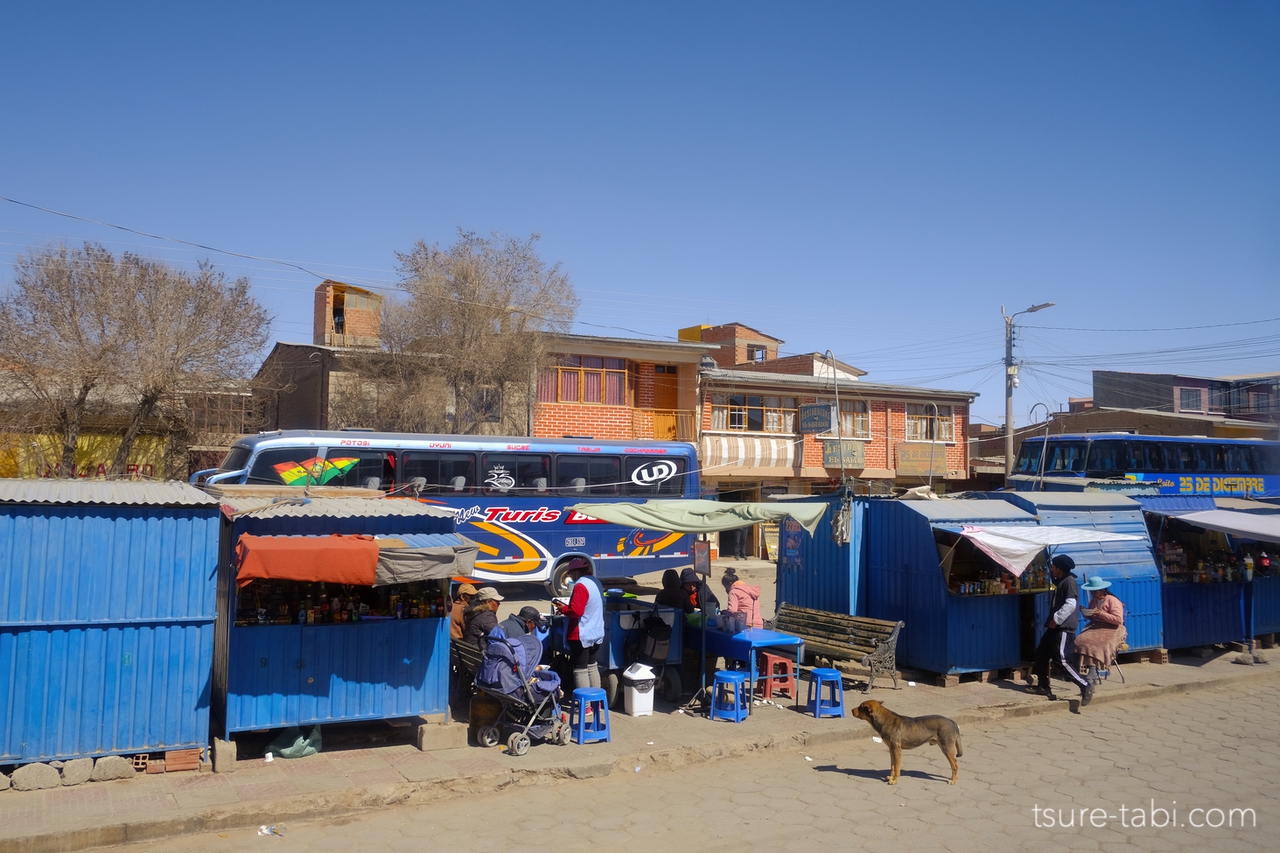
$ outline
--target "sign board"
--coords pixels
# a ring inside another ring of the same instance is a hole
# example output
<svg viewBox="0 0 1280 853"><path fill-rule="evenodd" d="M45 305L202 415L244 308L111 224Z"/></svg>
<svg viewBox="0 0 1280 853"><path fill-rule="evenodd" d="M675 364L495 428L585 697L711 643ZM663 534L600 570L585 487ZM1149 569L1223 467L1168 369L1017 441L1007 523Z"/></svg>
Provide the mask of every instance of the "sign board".
<svg viewBox="0 0 1280 853"><path fill-rule="evenodd" d="M706 576L710 576L711 570L710 543L705 540L695 540L692 544L693 567L696 573Z"/></svg>
<svg viewBox="0 0 1280 853"><path fill-rule="evenodd" d="M902 442L897 444L895 449L896 461L896 473L900 476L947 476L946 451L947 447L944 442Z"/></svg>
<svg viewBox="0 0 1280 853"><path fill-rule="evenodd" d="M831 405L827 403L802 405L798 408L799 420L799 434L804 435L821 434L831 431L832 427L831 412Z"/></svg>
<svg viewBox="0 0 1280 853"><path fill-rule="evenodd" d="M865 442L852 440L828 440L823 442L823 466L827 468L845 468L860 469L865 467Z"/></svg>

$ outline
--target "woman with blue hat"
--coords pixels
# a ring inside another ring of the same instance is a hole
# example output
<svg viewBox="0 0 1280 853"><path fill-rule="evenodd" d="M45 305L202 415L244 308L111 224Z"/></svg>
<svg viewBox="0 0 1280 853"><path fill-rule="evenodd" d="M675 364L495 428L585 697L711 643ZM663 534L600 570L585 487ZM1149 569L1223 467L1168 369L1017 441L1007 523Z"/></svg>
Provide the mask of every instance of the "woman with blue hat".
<svg viewBox="0 0 1280 853"><path fill-rule="evenodd" d="M1122 602L1110 592L1110 582L1095 576L1087 580L1080 588L1090 593L1089 605L1080 612L1089 621L1075 638L1075 647L1079 657L1079 670L1084 671L1087 667L1106 670L1127 637Z"/></svg>

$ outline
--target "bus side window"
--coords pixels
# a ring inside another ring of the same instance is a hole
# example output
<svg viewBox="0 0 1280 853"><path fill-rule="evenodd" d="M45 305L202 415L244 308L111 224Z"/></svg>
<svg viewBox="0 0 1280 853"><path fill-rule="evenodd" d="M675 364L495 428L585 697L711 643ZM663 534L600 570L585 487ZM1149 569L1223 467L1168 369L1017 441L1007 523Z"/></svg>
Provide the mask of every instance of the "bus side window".
<svg viewBox="0 0 1280 853"><path fill-rule="evenodd" d="M284 448L264 450L257 455L247 476L246 483L255 484L286 485L301 487L321 484L324 468L319 449L312 447Z"/></svg>
<svg viewBox="0 0 1280 853"><path fill-rule="evenodd" d="M1044 440L1036 441L1027 440L1022 443L1015 466L1015 473L1029 473L1034 474L1039 472L1044 446Z"/></svg>
<svg viewBox="0 0 1280 853"><path fill-rule="evenodd" d="M487 453L482 456L483 483L486 494L519 494L534 495L547 493L550 480L550 456L536 453Z"/></svg>
<svg viewBox="0 0 1280 853"><path fill-rule="evenodd" d="M387 491L395 486L395 456L393 452L378 450L353 450L345 448L330 448L326 456L326 462L321 476L325 485L370 488Z"/></svg>
<svg viewBox="0 0 1280 853"><path fill-rule="evenodd" d="M1111 440L1095 440L1090 444L1086 468L1089 476L1111 477L1123 473L1124 464L1127 453L1126 442Z"/></svg>
<svg viewBox="0 0 1280 853"><path fill-rule="evenodd" d="M1227 445L1225 449L1227 473L1253 473L1258 470L1256 466L1254 448L1246 445Z"/></svg>
<svg viewBox="0 0 1280 853"><path fill-rule="evenodd" d="M1129 470L1144 472L1159 472L1165 470L1163 449L1158 443L1146 441L1130 441L1129 445L1130 451Z"/></svg>
<svg viewBox="0 0 1280 853"><path fill-rule="evenodd" d="M649 497L679 497L684 494L686 473L688 460L684 457L640 457L626 457L625 466L626 494L630 496Z"/></svg>
<svg viewBox="0 0 1280 853"><path fill-rule="evenodd" d="M473 454L406 451L402 458L402 481L407 483L416 478L422 478L426 483L420 494L471 494L475 485L475 458Z"/></svg>
<svg viewBox="0 0 1280 853"><path fill-rule="evenodd" d="M605 457L590 455L576 455L562 454L556 457L556 489L559 494L571 497L584 494L599 495L616 495L620 493L621 479L621 460L616 457Z"/></svg>

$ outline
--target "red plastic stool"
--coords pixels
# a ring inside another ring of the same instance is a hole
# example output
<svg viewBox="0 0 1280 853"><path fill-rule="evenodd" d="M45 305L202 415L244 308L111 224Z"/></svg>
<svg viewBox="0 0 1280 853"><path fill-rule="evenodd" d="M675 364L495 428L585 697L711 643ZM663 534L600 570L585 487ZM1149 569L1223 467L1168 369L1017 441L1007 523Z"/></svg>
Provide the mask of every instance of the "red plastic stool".
<svg viewBox="0 0 1280 853"><path fill-rule="evenodd" d="M757 662L758 672L762 674L757 683L757 691L765 699L772 699L777 692L783 692L788 699L796 700L796 686L794 660L785 656L759 652ZM780 679L776 676L786 676Z"/></svg>

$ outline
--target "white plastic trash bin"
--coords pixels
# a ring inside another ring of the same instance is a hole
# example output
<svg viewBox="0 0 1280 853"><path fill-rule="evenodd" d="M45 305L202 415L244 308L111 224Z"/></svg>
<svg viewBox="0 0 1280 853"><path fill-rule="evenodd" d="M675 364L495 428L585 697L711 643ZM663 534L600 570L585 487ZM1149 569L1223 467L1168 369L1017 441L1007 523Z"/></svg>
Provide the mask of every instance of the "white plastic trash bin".
<svg viewBox="0 0 1280 853"><path fill-rule="evenodd" d="M626 715L633 716L653 715L654 686L656 679L652 668L642 663L634 663L622 673L624 692L624 707Z"/></svg>

